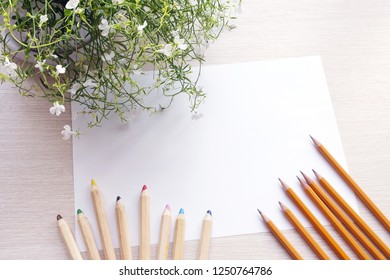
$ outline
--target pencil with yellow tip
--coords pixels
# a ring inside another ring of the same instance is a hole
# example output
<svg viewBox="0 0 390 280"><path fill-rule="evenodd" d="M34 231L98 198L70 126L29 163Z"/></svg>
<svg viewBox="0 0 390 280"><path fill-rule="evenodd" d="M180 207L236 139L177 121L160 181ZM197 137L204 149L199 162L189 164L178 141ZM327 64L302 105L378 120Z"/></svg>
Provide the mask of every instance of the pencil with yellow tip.
<svg viewBox="0 0 390 280"><path fill-rule="evenodd" d="M67 248L69 253L73 260L81 260L83 259L77 246L76 242L67 222L63 219L61 215L57 215L57 224L65 244Z"/></svg>
<svg viewBox="0 0 390 280"><path fill-rule="evenodd" d="M116 212L116 218L117 222L120 245L121 260L130 260L132 259L132 255L130 241L129 229L126 212L120 196L118 196L116 200L116 204L115 208Z"/></svg>
<svg viewBox="0 0 390 280"><path fill-rule="evenodd" d="M291 257L295 260L303 260L302 256L298 253L298 252L281 232L268 216L267 216L258 209L257 209L259 213L267 227Z"/></svg>
<svg viewBox="0 0 390 280"><path fill-rule="evenodd" d="M87 217L82 211L82 210L78 209L77 212L77 218L81 233L90 259L93 260L101 260L100 256L92 230L89 221Z"/></svg>
<svg viewBox="0 0 390 280"><path fill-rule="evenodd" d="M179 260L183 259L184 255L184 250L185 230L185 219L184 210L185 209L181 208L178 215L176 219L174 233L174 237L172 253L172 259L175 260Z"/></svg>
<svg viewBox="0 0 390 280"><path fill-rule="evenodd" d="M107 220L102 197L101 192L95 181L92 178L91 183L91 195L95 211L96 216L98 223L101 240L102 242L104 255L107 260L115 260L116 258L114 247L112 241L108 223Z"/></svg>
<svg viewBox="0 0 390 280"><path fill-rule="evenodd" d="M157 259L160 260L167 260L168 258L170 239L171 223L172 217L171 213L170 206L171 205L167 204L164 210L161 218L159 242L157 252Z"/></svg>
<svg viewBox="0 0 390 280"><path fill-rule="evenodd" d="M200 241L199 252L199 260L204 260L209 259L210 249L211 240L212 228L212 214L211 210L208 210L203 220L202 232Z"/></svg>
<svg viewBox="0 0 390 280"><path fill-rule="evenodd" d="M149 260L150 258L150 196L149 191L146 185L145 184L142 188L141 192L140 203L140 211L141 215L140 220L141 224L140 229L140 238L141 236L140 245L140 259L143 260Z"/></svg>

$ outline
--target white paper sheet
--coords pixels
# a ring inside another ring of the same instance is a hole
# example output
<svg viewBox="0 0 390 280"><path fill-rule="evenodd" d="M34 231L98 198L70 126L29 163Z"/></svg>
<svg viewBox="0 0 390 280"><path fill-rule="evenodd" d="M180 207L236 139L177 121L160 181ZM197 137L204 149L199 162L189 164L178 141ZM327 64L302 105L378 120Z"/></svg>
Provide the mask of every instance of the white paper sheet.
<svg viewBox="0 0 390 280"><path fill-rule="evenodd" d="M277 201L282 201L293 210L305 225L310 225L292 204L279 185L278 177L284 178L323 222L327 223L297 184L296 176L301 170L312 176L312 168L327 178L351 205L357 210L355 197L313 146L309 134L313 135L325 145L344 167L346 164L320 58L316 57L304 57L278 60L203 67L200 83L207 95L207 99L197 111L204 116L197 120L192 120L185 94L174 101L171 108L162 114L153 115L143 114L126 125L115 119L104 122L103 127L93 129L79 139L74 139L73 148L75 199L75 207L83 210L89 218L100 248L100 239L89 191L90 179L94 178L100 187L104 197L107 214L115 247L119 246L115 215L115 200L119 194L124 201L128 214L132 246L139 245L139 198L142 186L147 185L151 195L151 241L156 244L158 240L161 213L168 202L172 206L173 224L180 207L184 208L186 217L186 240L200 239L202 220L208 209L213 211L213 237L255 233L266 230L257 213L257 207L268 215L281 229L292 228L281 212ZM73 122L73 128L84 127L86 120L78 116ZM77 229L77 241L81 248L85 249L79 229ZM77 104L72 104L73 115L79 110Z"/></svg>

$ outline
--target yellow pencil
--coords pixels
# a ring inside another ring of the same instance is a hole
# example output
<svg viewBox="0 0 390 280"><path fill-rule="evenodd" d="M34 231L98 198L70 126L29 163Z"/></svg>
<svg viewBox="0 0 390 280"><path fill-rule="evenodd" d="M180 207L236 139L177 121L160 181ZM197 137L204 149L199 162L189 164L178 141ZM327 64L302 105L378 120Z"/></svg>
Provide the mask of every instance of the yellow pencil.
<svg viewBox="0 0 390 280"><path fill-rule="evenodd" d="M91 183L91 195L98 223L100 235L103 247L103 251L106 259L109 260L115 260L116 258L115 251L113 245L109 228L104 208L103 200L101 194L100 190L95 181L92 178Z"/></svg>
<svg viewBox="0 0 390 280"><path fill-rule="evenodd" d="M184 249L185 229L185 220L184 211L181 207L178 217L177 216L175 226L174 233L174 237L172 253L172 259L175 260L179 260L183 259L184 253Z"/></svg>
<svg viewBox="0 0 390 280"><path fill-rule="evenodd" d="M61 215L57 215L57 223L61 234L69 253L73 260L81 260L83 259L80 253L80 251L75 241L73 234L72 234L68 224L67 223L62 217Z"/></svg>
<svg viewBox="0 0 390 280"><path fill-rule="evenodd" d="M303 258L286 238L272 221L264 214L258 209L258 211L266 225L271 232L283 247L293 259L298 260L303 260Z"/></svg>
<svg viewBox="0 0 390 280"><path fill-rule="evenodd" d="M167 204L162 215L161 219L160 232L159 243L157 253L157 259L160 260L167 260L168 258L170 240L171 222L171 218L172 218L169 204Z"/></svg>
<svg viewBox="0 0 390 280"><path fill-rule="evenodd" d="M132 259L132 255L130 242L129 229L126 212L120 196L118 196L116 202L116 215L118 230L120 245L121 258L124 260L130 260Z"/></svg>
<svg viewBox="0 0 390 280"><path fill-rule="evenodd" d="M293 213L287 206L280 202L279 201L280 206L282 209L284 214L290 222L306 242L320 259L325 260L329 260L330 258L307 230Z"/></svg>
<svg viewBox="0 0 390 280"><path fill-rule="evenodd" d="M97 247L95 239L91 229L89 221L86 215L79 209L78 209L77 213L77 217L80 228L80 230L82 234L84 242L86 246L89 257L92 260L101 260L100 256L99 251Z"/></svg>
<svg viewBox="0 0 390 280"><path fill-rule="evenodd" d="M204 218L203 222L201 239L200 239L199 260L204 260L209 259L212 229L212 211L208 210Z"/></svg>
<svg viewBox="0 0 390 280"><path fill-rule="evenodd" d="M140 222L141 220L140 234L141 238L140 247L140 259L143 260L149 260L150 258L150 197L148 189L146 185L144 185L141 192L141 199L140 197L141 203L140 202L141 208L141 217Z"/></svg>

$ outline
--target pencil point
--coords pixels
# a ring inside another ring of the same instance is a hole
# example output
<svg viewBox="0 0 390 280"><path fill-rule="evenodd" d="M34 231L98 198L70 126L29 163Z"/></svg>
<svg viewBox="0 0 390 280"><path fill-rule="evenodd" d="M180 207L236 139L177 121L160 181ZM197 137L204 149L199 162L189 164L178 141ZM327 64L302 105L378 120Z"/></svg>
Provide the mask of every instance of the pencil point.
<svg viewBox="0 0 390 280"><path fill-rule="evenodd" d="M313 169L312 170L313 172L317 179L317 180L321 180L322 178L322 176Z"/></svg>
<svg viewBox="0 0 390 280"><path fill-rule="evenodd" d="M312 183L313 180L307 175L301 171L300 172L308 184Z"/></svg>
<svg viewBox="0 0 390 280"><path fill-rule="evenodd" d="M298 176L296 176L301 186L302 185L303 186L304 181Z"/></svg>
<svg viewBox="0 0 390 280"><path fill-rule="evenodd" d="M310 135L309 135L313 142L317 147L321 145L321 143L313 137Z"/></svg>
<svg viewBox="0 0 390 280"><path fill-rule="evenodd" d="M184 209L182 208L180 208L179 215L182 214L184 214Z"/></svg>
<svg viewBox="0 0 390 280"><path fill-rule="evenodd" d="M82 210L80 209L77 210L77 215L83 214Z"/></svg>
<svg viewBox="0 0 390 280"><path fill-rule="evenodd" d="M258 208L257 211L258 211L261 216L262 214L262 213Z"/></svg>
<svg viewBox="0 0 390 280"><path fill-rule="evenodd" d="M122 199L121 198L120 196L119 196L117 196L116 200L117 202Z"/></svg>
<svg viewBox="0 0 390 280"><path fill-rule="evenodd" d="M62 217L61 215L57 215L57 221L63 218Z"/></svg>
<svg viewBox="0 0 390 280"><path fill-rule="evenodd" d="M258 209L259 212L264 222L266 222L266 223L270 221L269 217L268 217L264 214Z"/></svg>
<svg viewBox="0 0 390 280"><path fill-rule="evenodd" d="M278 202L282 210L285 211L288 209L283 203L279 201L280 202Z"/></svg>
<svg viewBox="0 0 390 280"><path fill-rule="evenodd" d="M91 179L91 184L92 186L96 186L97 185L94 179Z"/></svg>
<svg viewBox="0 0 390 280"><path fill-rule="evenodd" d="M168 203L165 208L166 209L170 211L171 211L170 205Z"/></svg>
<svg viewBox="0 0 390 280"><path fill-rule="evenodd" d="M147 190L147 186L145 184L142 188L142 192L146 190Z"/></svg>
<svg viewBox="0 0 390 280"><path fill-rule="evenodd" d="M286 191L290 188L284 181L279 178L279 180L281 184L283 189Z"/></svg>
<svg viewBox="0 0 390 280"><path fill-rule="evenodd" d="M212 214L211 210L208 210L207 213L208 214L211 216L212 216Z"/></svg>

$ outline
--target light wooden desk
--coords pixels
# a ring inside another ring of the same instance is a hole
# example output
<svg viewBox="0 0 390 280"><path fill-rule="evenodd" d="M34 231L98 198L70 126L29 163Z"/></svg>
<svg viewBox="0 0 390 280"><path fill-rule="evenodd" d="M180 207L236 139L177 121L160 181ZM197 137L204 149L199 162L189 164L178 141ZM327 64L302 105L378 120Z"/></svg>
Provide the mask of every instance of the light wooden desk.
<svg viewBox="0 0 390 280"><path fill-rule="evenodd" d="M312 55L321 55L350 171L366 192L386 215L390 215L390 118L390 2L385 0L295 0L244 0L244 12L236 22L237 28L229 33L225 33L207 52L207 63L228 63ZM2 84L0 88L0 259L67 259L68 255L56 227L56 215L60 213L74 226L73 184L72 173L72 141L62 141L60 133L64 125L70 123L70 111L56 118L48 113L50 105L45 101L20 97L10 85ZM290 259L269 233L213 239L211 259ZM316 259L314 255L294 231L284 232L306 259ZM360 203L361 214L385 241L390 245L390 234L385 231ZM186 258L192 259L196 257L198 241L186 242ZM134 248L134 257L138 257L138 249ZM346 243L340 242L344 248Z"/></svg>

